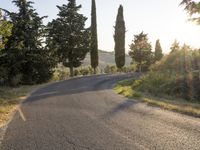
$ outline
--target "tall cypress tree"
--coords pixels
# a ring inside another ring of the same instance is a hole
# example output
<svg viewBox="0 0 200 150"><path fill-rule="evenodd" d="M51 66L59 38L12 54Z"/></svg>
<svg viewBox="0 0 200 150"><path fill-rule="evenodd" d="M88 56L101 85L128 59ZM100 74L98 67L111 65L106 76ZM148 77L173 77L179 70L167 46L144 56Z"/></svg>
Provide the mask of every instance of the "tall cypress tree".
<svg viewBox="0 0 200 150"><path fill-rule="evenodd" d="M155 61L160 61L161 60L163 56L162 49L160 44L160 40L159 39L156 41L155 50Z"/></svg>
<svg viewBox="0 0 200 150"><path fill-rule="evenodd" d="M121 69L125 64L125 34L126 30L125 27L125 23L123 13L123 7L121 4L118 10L118 13L116 21L115 30L114 38L115 44L115 58L116 66Z"/></svg>
<svg viewBox="0 0 200 150"><path fill-rule="evenodd" d="M92 0L92 5L91 20L91 49L90 53L91 57L91 65L94 70L94 74L96 74L96 69L98 66L99 62L98 58L99 60L98 55L98 44L97 29L96 11L96 5L95 0Z"/></svg>
<svg viewBox="0 0 200 150"><path fill-rule="evenodd" d="M73 76L73 68L75 67L79 67L89 51L89 30L85 28L85 23L87 19L87 18L77 12L81 9L81 5L76 6L76 1L74 0L68 0L68 4L67 5L57 6L59 10L58 17L58 18L49 23L48 26L49 33L48 34L48 43L52 43L49 46L55 50L57 54L59 61L59 62L63 63L64 66L70 68L70 76Z"/></svg>

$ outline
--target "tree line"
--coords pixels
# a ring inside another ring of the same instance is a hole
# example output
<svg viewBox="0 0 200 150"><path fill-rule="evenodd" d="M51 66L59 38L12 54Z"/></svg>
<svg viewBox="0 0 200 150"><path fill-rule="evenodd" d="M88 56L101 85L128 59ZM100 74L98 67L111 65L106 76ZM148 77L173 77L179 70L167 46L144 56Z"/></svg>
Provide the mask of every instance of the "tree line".
<svg viewBox="0 0 200 150"><path fill-rule="evenodd" d="M56 19L54 19L45 26L42 20L48 16L39 17L39 15L33 7L33 2L28 0L12 0L13 4L17 6L18 10L17 12L10 12L5 9L1 9L0 14L0 81L13 86L20 84L34 84L48 81L51 77L57 64L62 64L70 69L70 76L74 76L74 68L80 67L87 54L90 51L91 61L91 66L93 69L93 73L96 74L99 63L98 48L98 41L96 11L96 5L95 0L92 0L91 17L91 26L87 28L84 26L87 19L84 15L80 14L81 5L77 5L75 0L68 0L68 3L61 6L57 6L59 12ZM152 48L151 44L148 40L147 34L143 32L134 36L134 39L130 45L130 50L129 54L133 60L137 65L137 71L148 71L151 64L152 64L160 60L163 56L161 45L159 40L156 41L155 52L152 52ZM115 57L116 65L119 70L123 68L125 64L125 38L126 30L122 5L120 5L118 11L115 27L114 35L115 47ZM183 4L191 5L191 1L183 1ZM185 8L188 10L189 6Z"/></svg>
<svg viewBox="0 0 200 150"><path fill-rule="evenodd" d="M47 16L40 17L39 15L33 7L33 2L26 0L12 0L13 4L18 8L18 12L10 12L5 9L1 9L4 13L4 17L1 10L0 19L1 36L0 55L0 69L1 73L0 76L1 82L14 86L20 84L35 84L48 81L52 76L55 67L60 63L69 68L70 70L70 76L74 76L74 69L80 66L85 58L87 53L90 52L91 60L91 65L96 75L98 64L98 42L96 12L96 5L95 0L92 0L91 26L88 28L85 27L85 23L87 19L84 15L80 14L81 5L77 5L75 0L68 0L68 3L61 6L57 6L59 13L57 14L57 18L48 23L45 27L43 20ZM124 64L125 58L125 50L123 45L119 52L123 54L120 58L124 60L119 67L120 69ZM119 36L122 40L126 37L120 37L121 32L117 35L116 40ZM116 60L116 62L120 61L122 60Z"/></svg>
<svg viewBox="0 0 200 150"><path fill-rule="evenodd" d="M54 69L58 63L62 63L66 67L70 68L70 73L73 77L73 68L80 66L87 53L90 51L93 59L97 58L93 52L96 48L97 41L94 36L96 31L95 26L95 16L92 22L91 28L85 28L86 17L78 12L82 5L76 5L76 0L68 0L67 5L57 6L58 10L59 10L58 17L50 22L45 26L42 21L47 16L40 17L33 7L33 2L26 0L12 0L13 4L18 8L18 12L9 12L8 10L2 9L0 16L1 39L0 40L0 77L1 81L12 86L20 84L35 84L45 82L49 80L52 77ZM95 70L98 64L91 63ZM92 4L94 14L95 5L94 0ZM2 14L3 11L4 17Z"/></svg>

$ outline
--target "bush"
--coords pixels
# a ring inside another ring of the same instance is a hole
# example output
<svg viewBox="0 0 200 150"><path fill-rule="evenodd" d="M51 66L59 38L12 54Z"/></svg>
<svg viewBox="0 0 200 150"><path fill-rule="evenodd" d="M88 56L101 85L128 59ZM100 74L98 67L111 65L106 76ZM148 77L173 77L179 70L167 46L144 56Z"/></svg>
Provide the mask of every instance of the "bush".
<svg viewBox="0 0 200 150"><path fill-rule="evenodd" d="M118 69L116 66L112 65L108 65L104 68L104 72L108 74L114 74L120 72L128 73L133 72L136 70L136 65L134 64L129 66L125 66L121 69Z"/></svg>
<svg viewBox="0 0 200 150"><path fill-rule="evenodd" d="M194 72L193 75L193 84L194 94L194 98L200 101L200 72Z"/></svg>
<svg viewBox="0 0 200 150"><path fill-rule="evenodd" d="M79 76L81 74L79 70L77 69L75 70L74 71L74 76Z"/></svg>
<svg viewBox="0 0 200 150"><path fill-rule="evenodd" d="M84 76L87 75L91 74L90 73L90 70L87 68L81 68L80 70L80 74Z"/></svg>
<svg viewBox="0 0 200 150"><path fill-rule="evenodd" d="M126 66L122 68L122 72L126 73L135 72L136 70L136 65L129 65L131 66Z"/></svg>
<svg viewBox="0 0 200 150"><path fill-rule="evenodd" d="M111 65L107 65L104 70L104 72L108 74L112 74L117 73L118 70L116 66L113 65L109 66Z"/></svg>
<svg viewBox="0 0 200 150"><path fill-rule="evenodd" d="M138 80L137 80L133 83L132 88L135 88L140 91L154 94L156 96L166 93L171 93L171 88L169 88L169 87L174 80L174 78L173 77L166 74L160 74L151 72L151 73L148 74L142 77Z"/></svg>
<svg viewBox="0 0 200 150"><path fill-rule="evenodd" d="M146 75L135 81L132 85L132 89L142 92L148 93L153 95L154 96L165 96L176 97L185 99L190 100L200 100L200 82L199 73L180 74L165 72L166 73L156 72L151 72Z"/></svg>
<svg viewBox="0 0 200 150"><path fill-rule="evenodd" d="M150 70L153 70L133 83L132 88L137 90L143 92L149 93L155 96L162 96L166 95L174 97L181 98L189 100L200 100L200 65L200 60L197 58L200 58L200 51L198 50L191 50L188 45L184 45L183 47L178 50L174 51L162 58L161 61L156 62L156 64L152 65Z"/></svg>
<svg viewBox="0 0 200 150"><path fill-rule="evenodd" d="M0 67L0 85L1 85L5 84L8 79L8 73L6 68Z"/></svg>
<svg viewBox="0 0 200 150"><path fill-rule="evenodd" d="M22 79L22 74L17 74L17 75L11 78L9 84L10 82L10 86L15 87L19 85L21 83Z"/></svg>
<svg viewBox="0 0 200 150"><path fill-rule="evenodd" d="M77 68L74 72L74 75L76 76L83 75L81 76L92 75L93 73L93 68L90 66L85 66ZM99 68L97 68L96 73L98 74L100 72Z"/></svg>
<svg viewBox="0 0 200 150"><path fill-rule="evenodd" d="M52 79L53 81L57 81L64 80L68 78L69 78L69 71L66 69L56 69L54 72Z"/></svg>

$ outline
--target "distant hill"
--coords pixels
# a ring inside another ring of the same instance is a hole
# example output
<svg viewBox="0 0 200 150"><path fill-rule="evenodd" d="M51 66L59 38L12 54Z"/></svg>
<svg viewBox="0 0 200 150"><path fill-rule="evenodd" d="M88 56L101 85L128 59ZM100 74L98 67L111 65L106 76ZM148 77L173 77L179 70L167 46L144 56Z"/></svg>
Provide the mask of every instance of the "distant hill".
<svg viewBox="0 0 200 150"><path fill-rule="evenodd" d="M99 50L99 67L103 69L104 67L105 69L106 65L115 65L115 56L114 52L109 52L101 50ZM90 65L90 54L88 54L85 59L83 65ZM126 65L129 65L131 63L131 59L129 55L126 55Z"/></svg>

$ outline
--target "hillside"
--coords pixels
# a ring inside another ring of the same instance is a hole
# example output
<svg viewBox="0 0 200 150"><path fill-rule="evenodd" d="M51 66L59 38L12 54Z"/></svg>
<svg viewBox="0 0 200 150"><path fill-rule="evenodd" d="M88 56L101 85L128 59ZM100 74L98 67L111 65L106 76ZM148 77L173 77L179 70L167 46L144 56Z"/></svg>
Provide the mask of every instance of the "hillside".
<svg viewBox="0 0 200 150"><path fill-rule="evenodd" d="M99 50L99 67L101 68L105 68L106 65L115 65L115 56L114 52L110 52ZM84 61L84 65L90 65L90 54L88 54L85 59ZM126 65L129 65L131 61L131 59L129 55L126 55Z"/></svg>

